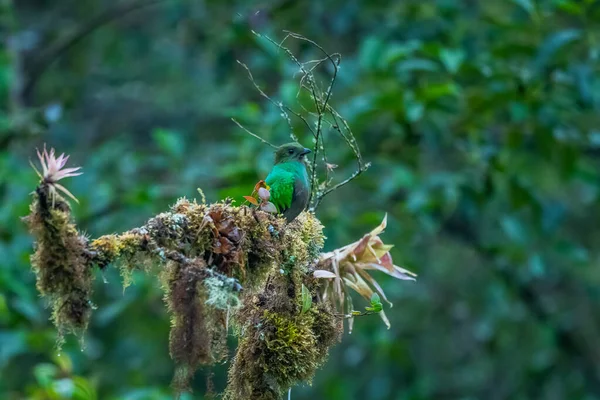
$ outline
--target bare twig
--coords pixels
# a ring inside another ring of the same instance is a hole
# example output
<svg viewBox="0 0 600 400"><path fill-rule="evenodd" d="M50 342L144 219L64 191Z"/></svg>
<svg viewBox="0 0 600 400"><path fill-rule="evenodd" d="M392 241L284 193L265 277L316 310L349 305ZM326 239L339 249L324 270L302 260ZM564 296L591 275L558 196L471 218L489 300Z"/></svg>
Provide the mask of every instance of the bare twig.
<svg viewBox="0 0 600 400"><path fill-rule="evenodd" d="M302 91L306 91L312 100L312 111L298 103L304 115L294 111L290 107L272 99L257 85L248 67L244 64L238 61L246 70L251 81L260 94L280 109L283 116L291 127L288 112L301 119L312 135L314 144L313 156L309 166L310 173L311 196L309 202L313 211L319 205L325 196L356 178L368 168L370 164L365 164L353 134L347 122L330 104L334 87L338 74L341 57L340 53L329 53L320 45L314 41L294 32L284 31L286 35L279 43L266 36L253 32L257 36L265 39L282 50L293 63L299 68L300 76L298 86L297 99ZM326 150L324 134L324 124L338 133L352 152L357 163L357 170L349 176L338 183L334 183L330 176L331 170ZM324 57L302 62L285 44L289 39L293 39L305 42L316 48ZM331 76L327 81L327 85L324 89L315 76L317 69L324 66L324 64L331 65L332 69ZM319 162L319 156L322 156L320 160L324 165L324 180L320 181L318 176ZM313 120L312 124L308 120Z"/></svg>
<svg viewBox="0 0 600 400"><path fill-rule="evenodd" d="M255 88L262 96L268 100L274 105L279 108L282 114L286 120L290 129L291 138L298 143L298 139L294 133L293 125L292 124L288 112L291 113L302 121L309 130L314 133L313 129L305 118L300 114L281 102L278 102L274 100L264 92L256 82L250 70L247 65L243 63L238 60L235 61L239 64L247 71L249 79Z"/></svg>
<svg viewBox="0 0 600 400"><path fill-rule="evenodd" d="M321 195L316 199L316 203L314 207L315 208L319 205L322 200L324 196L330 193L335 190L336 190L345 185L351 181L356 178L367 169L370 167L370 163L367 163L364 168L356 170L356 171L347 178L344 180L330 187L323 191Z"/></svg>
<svg viewBox="0 0 600 400"><path fill-rule="evenodd" d="M276 149L279 147L269 142L258 135L252 132L239 123L238 121L233 118L231 118L232 121L247 133L256 138L262 142Z"/></svg>

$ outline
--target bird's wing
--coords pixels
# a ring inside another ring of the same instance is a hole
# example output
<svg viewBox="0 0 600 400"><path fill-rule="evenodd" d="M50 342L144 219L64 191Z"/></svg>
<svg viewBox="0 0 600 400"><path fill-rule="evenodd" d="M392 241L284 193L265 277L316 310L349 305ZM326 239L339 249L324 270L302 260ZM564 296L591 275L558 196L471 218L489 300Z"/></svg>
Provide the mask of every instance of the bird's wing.
<svg viewBox="0 0 600 400"><path fill-rule="evenodd" d="M294 191L295 178L294 174L276 165L272 170L265 180L266 184L270 186L270 200L276 207L280 213L282 213L291 207Z"/></svg>
<svg viewBox="0 0 600 400"><path fill-rule="evenodd" d="M284 215L289 222L296 218L307 206L310 194L310 189L306 182L303 181L301 177L296 176L294 184L291 206L283 212Z"/></svg>

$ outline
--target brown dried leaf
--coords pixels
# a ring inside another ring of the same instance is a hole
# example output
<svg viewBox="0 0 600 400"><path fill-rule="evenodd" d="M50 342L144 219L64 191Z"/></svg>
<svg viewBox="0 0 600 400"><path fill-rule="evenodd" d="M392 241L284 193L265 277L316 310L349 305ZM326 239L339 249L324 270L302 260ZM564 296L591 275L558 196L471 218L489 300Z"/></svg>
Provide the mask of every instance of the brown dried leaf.
<svg viewBox="0 0 600 400"><path fill-rule="evenodd" d="M212 251L216 254L223 254L225 255L231 253L231 252L234 248L233 244L230 240L225 237L222 236L213 241L213 247Z"/></svg>
<svg viewBox="0 0 600 400"><path fill-rule="evenodd" d="M261 188L265 188L269 189L269 187L264 180L261 180L255 185L254 190L256 192Z"/></svg>
<svg viewBox="0 0 600 400"><path fill-rule="evenodd" d="M336 274L333 273L333 272L325 270L315 270L313 274L314 278L318 278L316 279L323 278L336 278Z"/></svg>
<svg viewBox="0 0 600 400"><path fill-rule="evenodd" d="M245 199L246 200L252 204L258 206L259 204L258 200L255 198L251 196L243 196Z"/></svg>

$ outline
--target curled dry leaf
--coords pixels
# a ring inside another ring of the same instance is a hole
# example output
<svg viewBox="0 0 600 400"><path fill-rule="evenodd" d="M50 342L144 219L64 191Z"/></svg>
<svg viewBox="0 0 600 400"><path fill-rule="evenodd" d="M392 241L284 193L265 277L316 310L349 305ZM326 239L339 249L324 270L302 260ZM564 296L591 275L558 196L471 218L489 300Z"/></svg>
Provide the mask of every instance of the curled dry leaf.
<svg viewBox="0 0 600 400"><path fill-rule="evenodd" d="M264 189L270 190L270 188L266 183L264 180L261 180L255 185L254 190L256 192L261 188L266 188Z"/></svg>
<svg viewBox="0 0 600 400"><path fill-rule="evenodd" d="M259 204L258 200L255 198L251 196L243 196L245 200L246 200L252 204L258 206Z"/></svg>

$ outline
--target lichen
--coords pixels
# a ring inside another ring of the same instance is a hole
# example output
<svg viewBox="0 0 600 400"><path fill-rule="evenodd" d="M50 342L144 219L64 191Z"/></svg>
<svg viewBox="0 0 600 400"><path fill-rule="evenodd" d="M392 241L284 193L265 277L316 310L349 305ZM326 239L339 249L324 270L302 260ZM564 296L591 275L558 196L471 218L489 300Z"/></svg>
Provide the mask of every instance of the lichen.
<svg viewBox="0 0 600 400"><path fill-rule="evenodd" d="M225 280L214 277L209 277L204 280L204 284L207 289L208 293L206 304L216 309L222 310L237 309L241 304L235 287L236 281L232 277Z"/></svg>

